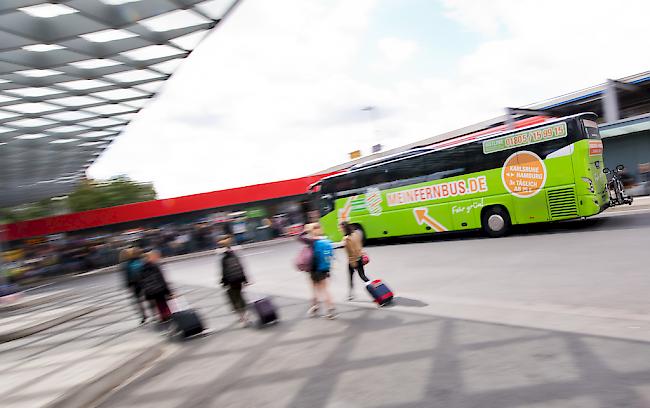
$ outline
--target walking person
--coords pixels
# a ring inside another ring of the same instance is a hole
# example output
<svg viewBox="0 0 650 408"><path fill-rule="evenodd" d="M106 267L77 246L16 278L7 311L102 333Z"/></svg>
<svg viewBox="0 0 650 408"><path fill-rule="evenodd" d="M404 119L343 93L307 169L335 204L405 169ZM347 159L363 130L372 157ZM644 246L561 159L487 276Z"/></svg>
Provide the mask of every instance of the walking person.
<svg viewBox="0 0 650 408"><path fill-rule="evenodd" d="M340 225L342 231L344 235L343 242L348 258L349 282L349 293L348 300L354 300L354 278L355 272L358 272L360 278L366 283L370 281L365 274L363 259L363 240L360 232L347 222L342 222Z"/></svg>
<svg viewBox="0 0 650 408"><path fill-rule="evenodd" d="M333 255L333 249L331 241L324 236L321 228L318 223L309 224L299 238L306 244L312 246L313 250L312 268L309 272L312 285L313 293L312 305L308 311L309 317L315 317L318 313L321 301L325 304L327 311L325 316L329 319L335 319L337 315L328 286L331 266L331 259Z"/></svg>
<svg viewBox="0 0 650 408"><path fill-rule="evenodd" d="M298 269L308 273L308 278L309 284L312 290L312 306L317 305L318 303L318 297L316 291L316 286L312 280L311 275L314 268L314 253L313 248L315 240L312 235L314 224L305 224L303 231L298 235L298 240L303 243L305 247L300 251L298 258Z"/></svg>
<svg viewBox="0 0 650 408"><path fill-rule="evenodd" d="M142 254L140 249L131 247L131 248L124 249L120 255L120 259L125 280L126 287L132 292L133 298L141 317L141 324L145 324L147 317L141 281L141 276L144 263L141 258Z"/></svg>
<svg viewBox="0 0 650 408"><path fill-rule="evenodd" d="M172 295L171 291L164 276L159 264L160 258L160 253L156 250L152 250L146 254L146 261L142 269L141 278L142 289L146 298L151 304L153 309L157 309L161 322L165 322L169 320L171 316L171 312L167 303L167 299Z"/></svg>
<svg viewBox="0 0 650 408"><path fill-rule="evenodd" d="M233 239L228 235L219 240L219 244L224 250L221 260L222 275L220 283L226 290L227 295L235 313L239 314L239 321L243 327L247 327L250 323L247 311L247 305L242 293L243 286L247 286L249 283L242 265L236 253L232 248Z"/></svg>

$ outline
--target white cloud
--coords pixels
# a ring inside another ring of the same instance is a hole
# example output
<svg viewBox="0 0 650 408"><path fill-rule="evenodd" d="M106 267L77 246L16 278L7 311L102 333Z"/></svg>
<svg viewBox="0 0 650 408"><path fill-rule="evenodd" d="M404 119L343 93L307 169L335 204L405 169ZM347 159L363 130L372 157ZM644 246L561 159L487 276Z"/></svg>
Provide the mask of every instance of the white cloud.
<svg viewBox="0 0 650 408"><path fill-rule="evenodd" d="M418 50L418 46L416 42L409 40L402 39L394 37L386 37L379 40L378 45L379 50L387 62L393 67L398 66L411 59Z"/></svg>
<svg viewBox="0 0 650 408"><path fill-rule="evenodd" d="M339 2L325 4L296 0L284 2L247 1L193 53L169 82L161 96L145 109L91 169L91 176L103 177L117 173L127 173L140 180L153 180L162 197L186 194L305 175L344 159L345 153L353 148L354 138L359 132L359 124L340 127L326 120L327 127L308 125L345 109L341 105L348 104L353 111L363 103L346 73L359 50L361 37L366 28L374 1ZM203 122L218 125L198 126L192 119L198 115L214 118Z"/></svg>
<svg viewBox="0 0 650 408"><path fill-rule="evenodd" d="M487 27L502 27L504 34L483 42L475 51L462 59L459 66L462 77L471 81L474 85L487 84L491 87L496 87L511 100L510 104L526 104L540 98L551 97L602 82L608 77L620 77L647 70L650 62L649 54L643 51L645 40L650 32L645 21L650 5L647 1L631 1L623 3L604 1L589 1L575 0L570 2L555 0L541 2L529 0L490 2L491 8L484 8L485 2L466 0L445 0L450 13L469 29L486 30L477 21L477 5L481 5L480 18Z"/></svg>
<svg viewBox="0 0 650 408"><path fill-rule="evenodd" d="M383 34L369 42L367 37L376 1L307 2L299 0L269 2L248 0L189 57L166 86L162 95L144 110L91 169L91 175L103 177L126 172L137 179L154 181L161 196L169 197L305 175L345 161L347 152L360 148L366 151L378 141L392 147L431 136L501 114L504 106L521 106L615 78L649 69L650 54L645 51L650 29L643 19L650 14L650 2L625 2L626 10L611 4L589 1L496 1L492 2L461 0L445 0L446 13L459 24L459 29L477 32L482 38L471 52L456 61L453 73L445 77L413 75L405 68L378 71L379 79L360 74L376 68L379 61L361 61L362 47L377 46L386 61L410 65L429 60L436 61L440 56L428 54L422 39ZM361 108L369 104L377 107L375 123ZM454 47L454 32L440 40Z"/></svg>
<svg viewBox="0 0 650 408"><path fill-rule="evenodd" d="M471 31L475 31L484 35L495 35L503 29L501 18L502 12L502 8L514 5L516 1L507 1L503 2L499 0L482 1L480 0L443 0L447 10L446 15L458 21L467 29Z"/></svg>

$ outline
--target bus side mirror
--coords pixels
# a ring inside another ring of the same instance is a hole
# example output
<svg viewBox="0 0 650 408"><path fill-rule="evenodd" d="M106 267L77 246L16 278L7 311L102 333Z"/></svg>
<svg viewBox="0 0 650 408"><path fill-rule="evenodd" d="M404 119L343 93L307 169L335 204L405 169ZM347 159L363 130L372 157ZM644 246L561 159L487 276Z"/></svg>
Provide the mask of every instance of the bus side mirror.
<svg viewBox="0 0 650 408"><path fill-rule="evenodd" d="M621 164L620 164L616 166L616 171L620 171L619 172L623 170L624 170L624 166Z"/></svg>
<svg viewBox="0 0 650 408"><path fill-rule="evenodd" d="M603 173L605 174L609 174L610 173L610 169L606 167L606 168L603 169Z"/></svg>

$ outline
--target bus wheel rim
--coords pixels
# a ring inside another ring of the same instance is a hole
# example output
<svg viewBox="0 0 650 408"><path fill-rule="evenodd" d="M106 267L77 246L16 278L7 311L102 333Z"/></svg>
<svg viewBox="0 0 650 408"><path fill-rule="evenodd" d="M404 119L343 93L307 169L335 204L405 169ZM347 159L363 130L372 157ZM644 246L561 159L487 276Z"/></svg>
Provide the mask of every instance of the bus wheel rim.
<svg viewBox="0 0 650 408"><path fill-rule="evenodd" d="M503 229L505 225L505 221L502 216L501 216L497 214L492 214L488 219L488 225L491 230L495 231L499 231Z"/></svg>

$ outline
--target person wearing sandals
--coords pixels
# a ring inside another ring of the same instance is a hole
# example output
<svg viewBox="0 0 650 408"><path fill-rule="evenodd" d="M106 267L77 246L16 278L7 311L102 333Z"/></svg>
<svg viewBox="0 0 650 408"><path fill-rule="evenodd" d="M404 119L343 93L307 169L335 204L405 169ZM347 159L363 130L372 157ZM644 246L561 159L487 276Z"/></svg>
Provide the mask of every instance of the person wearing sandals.
<svg viewBox="0 0 650 408"><path fill-rule="evenodd" d="M360 278L365 282L369 282L369 280L365 274L363 260L363 240L360 232L347 222L344 221L340 224L341 230L344 236L343 242L348 258L349 282L349 293L348 300L354 300L354 278L355 272L358 272Z"/></svg>
<svg viewBox="0 0 650 408"><path fill-rule="evenodd" d="M325 237L319 224L313 223L305 226L305 229L299 238L304 243L311 246L313 250L312 266L309 272L313 290L312 306L308 309L308 314L311 318L317 316L320 308L321 299L327 308L327 312L325 316L329 319L335 319L337 315L328 286L329 282L331 264L331 260L333 253L333 249L331 241Z"/></svg>

